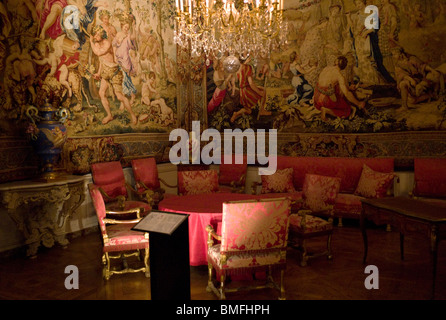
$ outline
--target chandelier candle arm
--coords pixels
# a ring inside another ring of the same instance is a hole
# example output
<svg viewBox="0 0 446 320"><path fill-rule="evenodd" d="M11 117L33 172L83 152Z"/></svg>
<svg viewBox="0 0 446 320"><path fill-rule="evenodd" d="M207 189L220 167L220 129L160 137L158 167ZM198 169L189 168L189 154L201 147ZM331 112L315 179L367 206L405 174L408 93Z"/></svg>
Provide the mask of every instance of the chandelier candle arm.
<svg viewBox="0 0 446 320"><path fill-rule="evenodd" d="M269 48L282 49L286 44L287 25L282 16L283 0L245 0L236 6L236 0L176 0L177 10L177 22L175 32L175 43L180 46L185 47L190 43L193 56L206 55L206 61L232 56L244 59L251 56L268 54Z"/></svg>

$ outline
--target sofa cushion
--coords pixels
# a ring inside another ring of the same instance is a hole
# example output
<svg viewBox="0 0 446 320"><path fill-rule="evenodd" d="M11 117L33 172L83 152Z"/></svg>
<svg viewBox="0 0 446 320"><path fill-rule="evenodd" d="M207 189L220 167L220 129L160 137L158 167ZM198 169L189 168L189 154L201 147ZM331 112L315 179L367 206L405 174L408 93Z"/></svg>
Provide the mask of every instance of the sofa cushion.
<svg viewBox="0 0 446 320"><path fill-rule="evenodd" d="M218 172L215 170L197 170L193 171L178 171L178 193L182 195L199 194L203 194L216 192L219 190L218 177Z"/></svg>
<svg viewBox="0 0 446 320"><path fill-rule="evenodd" d="M391 185L395 176L394 172L390 173L384 173L373 170L364 163L361 176L354 194L369 198L381 198L385 196Z"/></svg>
<svg viewBox="0 0 446 320"><path fill-rule="evenodd" d="M296 190L302 190L305 177L306 174L316 174L326 176L337 177L341 178L341 183L340 192L347 193L354 193L360 178L363 164L367 164L373 170L381 172L393 172L394 168L394 158L358 158L336 157L305 157L277 156L277 169L293 168L293 182Z"/></svg>
<svg viewBox="0 0 446 320"><path fill-rule="evenodd" d="M413 191L415 196L429 197L433 197L446 198L446 159L442 158L415 158L414 161L414 171L415 187Z"/></svg>
<svg viewBox="0 0 446 320"><path fill-rule="evenodd" d="M304 207L313 211L314 212L318 212L328 210L330 205L334 205L335 201L340 189L341 179L336 177L331 177L312 174L307 174L304 181L303 190Z"/></svg>
<svg viewBox="0 0 446 320"><path fill-rule="evenodd" d="M287 169L276 170L275 174L269 175L261 175L262 184L261 194L272 193L290 193L295 191L293 183L293 168L285 168Z"/></svg>

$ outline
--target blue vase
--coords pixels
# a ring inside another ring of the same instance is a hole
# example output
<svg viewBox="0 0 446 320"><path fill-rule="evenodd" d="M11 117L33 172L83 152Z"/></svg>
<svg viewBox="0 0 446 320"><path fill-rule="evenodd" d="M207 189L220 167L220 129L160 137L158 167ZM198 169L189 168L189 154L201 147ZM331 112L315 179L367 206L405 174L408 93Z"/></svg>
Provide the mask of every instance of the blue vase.
<svg viewBox="0 0 446 320"><path fill-rule="evenodd" d="M63 124L67 117L67 112L65 108L55 109L50 103L46 102L44 106L39 109L33 106L28 107L26 114L27 114L31 121L27 129L27 133L31 141L32 146L40 158L40 165L41 173L40 178L47 180L57 179L57 175L54 171L54 166L59 160L63 145L65 143L67 136L66 128Z"/></svg>

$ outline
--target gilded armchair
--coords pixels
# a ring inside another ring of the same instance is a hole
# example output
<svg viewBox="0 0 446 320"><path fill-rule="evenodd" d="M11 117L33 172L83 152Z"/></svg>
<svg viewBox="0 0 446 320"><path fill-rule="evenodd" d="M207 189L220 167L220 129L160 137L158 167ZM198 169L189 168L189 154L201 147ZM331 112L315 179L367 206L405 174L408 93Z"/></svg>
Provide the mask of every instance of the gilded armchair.
<svg viewBox="0 0 446 320"><path fill-rule="evenodd" d="M207 288L207 292L213 292L221 299L226 299L226 292L233 292L245 289L275 288L280 292L280 299L285 299L284 276L284 271L286 267L286 257L290 201L286 198L257 200L223 203L222 235L217 235L212 226L207 226L208 236L208 248L207 253L209 278ZM230 288L226 287L227 273L237 271L267 271L266 283L259 285L240 288ZM280 271L280 286L274 280L272 274L276 270ZM214 244L214 239L221 241L221 243ZM215 271L215 280L219 285L214 284L214 269Z"/></svg>
<svg viewBox="0 0 446 320"><path fill-rule="evenodd" d="M103 242L103 248L102 263L104 264L103 275L107 281L114 274L118 274L140 272L144 272L147 278L150 276L149 259L149 234L131 230L135 224L141 220L141 208L137 207L125 211L115 212L105 210L105 203L101 192L97 186L93 184L89 184L89 191L95 209L99 224ZM134 256L140 259L143 254L143 265L138 268L130 268L127 263L127 258ZM112 269L110 259L122 259L125 268L118 270ZM132 215L136 216L133 220L127 218Z"/></svg>
<svg viewBox="0 0 446 320"><path fill-rule="evenodd" d="M306 174L303 187L303 196L300 210L290 215L290 229L289 236L291 246L301 251L301 266L307 266L308 259L326 255L328 259L332 259L331 240L333 232L333 211L335 200L339 191L341 178L323 176L312 174ZM327 237L326 249L312 254L308 253L307 242L310 239L319 238L321 237ZM321 215L329 218L322 218L315 215Z"/></svg>
<svg viewBox="0 0 446 320"><path fill-rule="evenodd" d="M104 203L105 201L107 211L128 211L140 207L142 215L151 212L152 206L144 201L137 201L131 199L129 190L133 191L130 185L126 182L123 169L121 163L118 161L107 162L95 163L91 165L91 169L93 182L98 188L104 198Z"/></svg>

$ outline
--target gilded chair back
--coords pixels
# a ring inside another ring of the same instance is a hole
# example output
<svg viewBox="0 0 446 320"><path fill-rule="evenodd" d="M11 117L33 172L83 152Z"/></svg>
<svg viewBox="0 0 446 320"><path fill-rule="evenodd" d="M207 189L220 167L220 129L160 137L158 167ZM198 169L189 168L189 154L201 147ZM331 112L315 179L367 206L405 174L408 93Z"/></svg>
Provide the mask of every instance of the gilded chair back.
<svg viewBox="0 0 446 320"><path fill-rule="evenodd" d="M125 178L121 163L118 161L112 161L108 162L96 163L91 165L91 170L94 183L104 191L111 199L105 198L105 202L109 202L119 196L128 197Z"/></svg>

